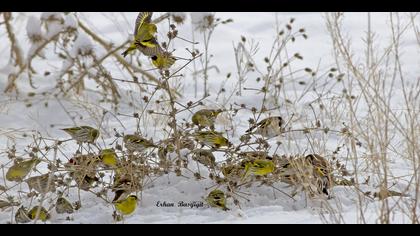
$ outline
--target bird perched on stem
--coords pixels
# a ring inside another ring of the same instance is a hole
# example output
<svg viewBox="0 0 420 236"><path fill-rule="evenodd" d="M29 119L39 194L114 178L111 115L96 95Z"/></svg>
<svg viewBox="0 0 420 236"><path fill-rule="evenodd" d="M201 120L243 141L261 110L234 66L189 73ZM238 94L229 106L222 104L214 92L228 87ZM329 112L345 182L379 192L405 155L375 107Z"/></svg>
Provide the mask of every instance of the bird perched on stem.
<svg viewBox="0 0 420 236"><path fill-rule="evenodd" d="M264 119L251 127L245 132L248 133L257 134L262 136L264 137L271 138L275 137L279 135L283 132L283 127L284 123L283 119L279 116L274 116Z"/></svg>
<svg viewBox="0 0 420 236"><path fill-rule="evenodd" d="M84 155L77 155L71 158L64 166L68 172L70 177L72 177L75 182L80 189L87 191L92 187L95 182L99 181L99 178L97 176L97 168L100 161L96 154L88 154Z"/></svg>
<svg viewBox="0 0 420 236"><path fill-rule="evenodd" d="M151 17L152 19L153 12L140 12L137 17L135 24L134 33L134 41L130 44L129 48L122 53L124 57L133 52L137 49L141 51L144 55L148 56L152 56L157 54L157 52L161 49L155 37L157 30L157 26L151 22Z"/></svg>
<svg viewBox="0 0 420 236"><path fill-rule="evenodd" d="M103 149L100 154L100 158L103 164L109 167L116 167L118 163L117 154L116 154L114 149L112 148L108 149Z"/></svg>
<svg viewBox="0 0 420 236"><path fill-rule="evenodd" d="M47 210L43 207L35 206L28 212L28 216L31 220L38 219L39 219L44 222L48 220L51 217Z"/></svg>
<svg viewBox="0 0 420 236"><path fill-rule="evenodd" d="M259 176L263 176L273 172L275 168L275 167L274 163L270 160L266 160L259 159L252 161L247 161L245 164L245 173L243 177L243 180L251 174L253 174Z"/></svg>
<svg viewBox="0 0 420 236"><path fill-rule="evenodd" d="M217 117L222 111L221 109L216 110L214 109L204 109L197 111L192 117L192 122L196 125L200 127L209 127L212 129L214 129L214 124Z"/></svg>
<svg viewBox="0 0 420 236"><path fill-rule="evenodd" d="M78 127L73 127L62 129L64 131L69 134L72 138L73 139L80 143L94 143L99 136L99 130L89 126L76 126Z"/></svg>
<svg viewBox="0 0 420 236"><path fill-rule="evenodd" d="M225 211L230 209L226 207L226 198L224 192L218 189L215 189L209 193L206 199L206 201L211 207L215 207L220 208Z"/></svg>
<svg viewBox="0 0 420 236"><path fill-rule="evenodd" d="M32 159L21 161L16 163L8 169L8 170L6 174L6 179L9 181L14 181L19 182L23 180L29 173L33 168L41 162L41 160L37 158L32 158Z"/></svg>
<svg viewBox="0 0 420 236"><path fill-rule="evenodd" d="M240 157L246 160L250 160L250 161L259 159L264 160L273 160L273 157L269 156L267 152L261 151L246 151L248 152L243 152L239 153L239 157Z"/></svg>
<svg viewBox="0 0 420 236"><path fill-rule="evenodd" d="M148 140L144 138L139 135L134 134L132 135L126 135L123 137L123 141L127 150L131 152L137 151L138 152L142 152L146 150L147 148L156 147L158 146L152 143L154 142Z"/></svg>
<svg viewBox="0 0 420 236"><path fill-rule="evenodd" d="M65 198L63 197L59 197L56 202L56 204L55 208L57 213L59 214L63 214L65 213L70 214L74 212L74 208L72 204Z"/></svg>
<svg viewBox="0 0 420 236"><path fill-rule="evenodd" d="M313 173L316 180L316 185L319 193L322 193L321 192L329 197L330 197L329 190L332 186L333 181L332 168L328 161L323 157L317 154L310 154L305 157L306 161L312 165L313 169Z"/></svg>
<svg viewBox="0 0 420 236"><path fill-rule="evenodd" d="M16 212L15 217L16 224L17 223L27 223L31 221L31 218L29 218L28 212L27 208L22 205Z"/></svg>
<svg viewBox="0 0 420 236"><path fill-rule="evenodd" d="M214 168L216 166L215 157L211 150L201 149L196 149L192 151L193 155L192 159L210 168Z"/></svg>
<svg viewBox="0 0 420 236"><path fill-rule="evenodd" d="M56 190L56 177L52 174L49 173L38 176L31 177L25 180L26 184L27 183L30 190L34 189L35 190L40 193L55 192Z"/></svg>
<svg viewBox="0 0 420 236"><path fill-rule="evenodd" d="M289 160L286 159L282 161L283 163L279 166L277 175L280 177L281 181L295 186L296 187L303 187L307 191L313 196L319 194L324 194L330 197L329 190L334 182L333 173L332 175L333 168L325 158L317 154L310 154L304 157L292 158Z"/></svg>
<svg viewBox="0 0 420 236"><path fill-rule="evenodd" d="M114 204L116 208L120 213L124 215L128 215L132 214L135 210L137 206L137 196L133 195L131 195L126 198L125 199L114 202Z"/></svg>
<svg viewBox="0 0 420 236"><path fill-rule="evenodd" d="M214 148L219 148L223 146L230 146L229 140L227 138L223 137L221 133L220 132L210 131L200 131L195 133L192 135L196 138L195 139L204 144L210 146Z"/></svg>
<svg viewBox="0 0 420 236"><path fill-rule="evenodd" d="M157 50L156 54L150 57L152 61L152 64L157 68L161 70L167 70L175 63L176 59L170 52L165 51L158 46L159 49Z"/></svg>

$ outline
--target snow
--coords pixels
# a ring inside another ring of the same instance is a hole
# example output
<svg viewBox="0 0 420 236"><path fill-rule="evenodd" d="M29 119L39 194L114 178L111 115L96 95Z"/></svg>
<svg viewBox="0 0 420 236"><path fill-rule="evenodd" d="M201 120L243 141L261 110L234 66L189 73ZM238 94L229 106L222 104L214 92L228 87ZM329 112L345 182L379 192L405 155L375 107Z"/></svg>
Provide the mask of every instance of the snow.
<svg viewBox="0 0 420 236"><path fill-rule="evenodd" d="M43 12L41 15L41 19L45 21L52 21L59 20L63 18L63 13L59 12Z"/></svg>
<svg viewBox="0 0 420 236"><path fill-rule="evenodd" d="M85 33L80 33L77 38L73 46L72 51L72 57L76 57L78 54L83 55L87 55L92 53L93 48L93 44L88 35L84 34Z"/></svg>
<svg viewBox="0 0 420 236"><path fill-rule="evenodd" d="M30 16L28 19L26 28L27 34L29 38L40 37L42 37L41 23L40 19L34 16Z"/></svg>
<svg viewBox="0 0 420 236"><path fill-rule="evenodd" d="M66 28L77 29L78 25L78 23L76 17L73 15L70 14L65 17L64 25Z"/></svg>
<svg viewBox="0 0 420 236"><path fill-rule="evenodd" d="M47 31L46 34L47 38L51 38L55 36L60 32L63 30L63 21L64 21L63 17L63 13L57 12L43 12L41 16L41 20L45 23L46 31Z"/></svg>
<svg viewBox="0 0 420 236"><path fill-rule="evenodd" d="M100 147L109 147L114 140L114 127L118 132L133 133L139 125L143 135L156 141L167 134L160 128L168 122L158 115L149 115L139 121L128 116L143 109L159 111L160 106L147 105L141 98L146 94L133 84L119 83L122 102L114 115L100 116L104 110L113 111L110 104L99 102L103 97L98 92L98 85L92 80L84 81L88 91L79 96L70 93L63 96L55 87L55 79L66 80L62 73L75 64L74 57L91 54L95 48L96 55L106 55L93 40L79 29L71 51L71 58L63 59L55 57L53 46L43 51L48 61L34 65L40 71L33 79L37 89L32 88L24 77L16 81L21 94L0 94L0 164L7 166L12 165L4 152L14 144L20 156L27 158L27 147L36 131L46 137L64 140L70 138L60 129L78 124L89 125L101 128ZM184 169L180 178L171 173L148 182L140 198L139 206L133 215L125 218L124 223L322 223L326 222L361 223L358 198L361 191L375 191L379 180L372 178L371 186L362 186L360 190L352 187L337 186L333 188L333 199L309 199L302 193L293 199L266 186L253 185L242 189L250 201L242 201L239 209L230 197L227 203L231 211L226 211L205 207L192 208L176 206L181 201L186 203L203 201L214 182L208 178L209 172L200 164L191 161L187 169L199 172L205 179L194 181L193 173ZM202 29L208 27L207 16L214 16L223 20L233 18L233 23L217 25L210 41L209 50L212 55L210 65L218 68L209 70L210 97L203 100L204 106L180 113L178 119L190 120L193 112L202 108L216 108L227 107L234 102L251 107L261 107L261 95L251 90L242 90L242 96L236 95L234 87L238 78L233 47L245 37L244 47L249 49L253 41L259 44L254 59L261 70L266 70L263 58L269 55L276 33L276 19L282 28L293 16L297 28L304 27L309 37L307 41L299 37L288 49L288 54L301 53L305 60L295 62L293 68L307 67L324 71L334 65L331 40L327 34L323 13L244 13L214 12L183 13L170 13L186 20L188 15L192 18L177 26L179 37L200 42L193 46L204 53ZM289 128L298 129L314 126L313 110L309 105L316 105L317 93L310 91L301 98L307 87L288 81L282 93L278 95L281 107L262 116L279 115L289 118L294 114ZM318 133L309 134L313 142L308 141L308 135L301 133L289 133L271 140L271 144L282 142L278 150L270 149L270 155L274 152L292 155L313 152L329 154L340 145L346 144L348 140L335 133ZM137 13L79 13L78 17L107 40L119 46L132 32ZM112 217L113 206L98 198L92 193L80 191L82 208L71 215L60 215L51 210L51 219L47 223L115 223ZM41 22L45 23L48 38L68 27L77 29L78 25L75 15L50 12L29 14L27 25L18 31L19 41L24 42L29 35L42 35ZM319 119L326 121L323 126L339 129L349 122L349 114L341 109L345 104L338 98L346 84L342 83L332 85L327 77L314 82L322 93L327 93L323 100L327 109L337 111L336 117L317 109ZM366 46L362 38L366 33L366 13L345 13L343 25L352 40L352 53L355 58L363 58ZM414 34L406 32L401 38L402 60L407 78L411 78L411 84L416 84L420 73L419 49ZM227 130L226 134L232 142L238 142L240 136L249 126L248 121L253 115L250 111L240 110L231 122L232 114L222 113L217 119L216 130ZM198 98L194 93L193 68L193 62L185 70L182 77L169 81L174 84L182 82L180 103L185 103L199 99L203 91L202 76L198 76ZM403 191L409 184L411 170L410 162L390 151L390 165L394 176L402 180L393 186L394 190ZM372 13L372 25L379 43L374 47L383 49L391 40L389 13ZM397 203L401 201L409 202L416 196L413 191L408 197L389 197L389 205L397 205L392 214L392 223L409 223L411 219L404 213L410 205ZM377 223L381 207L381 201L365 198L362 202L367 223ZM10 53L7 46L0 46L0 65L5 65L0 72L2 77L17 69L9 62ZM184 48L192 48L190 43L175 39L171 44L176 56L189 58L189 54ZM264 84L255 80L261 75L256 71L249 71L242 88L260 88ZM130 75L122 73L120 64L110 61L105 65L115 78L131 80ZM396 82L391 108L398 109L403 101L400 82ZM25 199L26 183L12 191L22 197L23 204L33 206L40 198ZM79 146L74 142L64 142L60 150L65 157L70 157ZM0 223L7 223L18 208L0 209ZM158 42L166 40L167 25L165 21L158 25ZM347 149L336 155L347 164L348 169L352 172L351 160L346 159ZM143 68L147 70L153 67L147 58L139 56ZM282 183L277 183L273 186L289 194L293 190ZM310 81L311 77L304 74L295 74L294 80ZM363 118L368 111L367 105L360 101L359 111ZM73 202L78 200L78 192L71 189L68 198ZM11 187L15 183L8 182L0 174L0 185ZM158 202L174 203L176 207L157 207ZM29 52L34 45L22 43L22 51ZM225 160L222 152L215 152L217 161ZM358 180L362 183L370 173L366 170ZM392 146L401 147L397 137L392 140ZM0 83L1 92L8 84L4 78ZM42 163L37 169L41 172L47 169L46 163ZM90 77L98 72L90 67L87 71ZM409 22L407 15L401 14L403 24ZM128 62L138 66L137 60L126 58ZM223 88L227 91L218 97L219 88ZM200 70L202 65L198 59L195 66ZM113 194L108 190L107 199L113 199ZM6 194L0 192L0 200L6 199ZM363 168L373 163L358 163ZM181 66L183 62L177 62L174 70ZM30 92L36 92L34 97L26 96ZM360 91L351 91L357 96L361 96ZM47 70L53 74L44 77ZM149 71L158 77L158 71ZM159 16L164 13L155 13L154 18ZM287 97L293 104L285 103ZM49 207L50 202L44 202L44 206ZM328 94L325 88L332 88ZM332 209L326 209L327 202ZM84 66L91 64L81 61ZM228 72L232 77L226 79ZM188 153L185 148L181 154Z"/></svg>

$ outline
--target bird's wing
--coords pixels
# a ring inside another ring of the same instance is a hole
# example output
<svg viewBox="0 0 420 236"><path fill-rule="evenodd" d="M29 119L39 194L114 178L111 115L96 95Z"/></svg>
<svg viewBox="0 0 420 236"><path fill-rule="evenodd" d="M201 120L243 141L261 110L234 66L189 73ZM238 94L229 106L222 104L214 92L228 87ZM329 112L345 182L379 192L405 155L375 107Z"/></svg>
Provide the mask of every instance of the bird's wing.
<svg viewBox="0 0 420 236"><path fill-rule="evenodd" d="M263 162L254 162L253 165L254 167L259 168L265 168L267 165L267 163Z"/></svg>
<svg viewBox="0 0 420 236"><path fill-rule="evenodd" d="M162 54L164 51L154 37L151 42L157 46L153 47L148 47L141 44L143 43L136 41L135 44L138 50L140 50L144 55L149 56L154 56Z"/></svg>
<svg viewBox="0 0 420 236"><path fill-rule="evenodd" d="M256 128L258 127L263 128L264 128L268 125L267 122L268 124L268 119L263 119L263 120L252 126L247 130L246 129L246 133L248 133L252 131Z"/></svg>
<svg viewBox="0 0 420 236"><path fill-rule="evenodd" d="M142 144L140 143L144 142L144 139L139 137L131 140L133 143Z"/></svg>
<svg viewBox="0 0 420 236"><path fill-rule="evenodd" d="M269 126L270 125L272 120L269 118L267 118L263 120L258 123L257 126L261 127L263 129Z"/></svg>
<svg viewBox="0 0 420 236"><path fill-rule="evenodd" d="M136 36L139 29L141 27L143 23L150 23L153 12L139 12L139 13L136 20L134 32L134 36Z"/></svg>

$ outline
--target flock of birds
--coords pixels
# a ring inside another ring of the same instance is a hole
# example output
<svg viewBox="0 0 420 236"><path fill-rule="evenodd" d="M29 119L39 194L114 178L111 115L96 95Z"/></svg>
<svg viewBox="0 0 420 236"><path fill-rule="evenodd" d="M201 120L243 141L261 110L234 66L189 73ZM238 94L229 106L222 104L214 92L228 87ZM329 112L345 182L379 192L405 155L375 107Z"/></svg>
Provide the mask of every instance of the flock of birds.
<svg viewBox="0 0 420 236"><path fill-rule="evenodd" d="M310 175L316 174L323 182L314 190L328 195L328 190L331 186L330 169L327 162L321 156L312 154L294 161L289 160L282 163L278 169L278 165L266 152L256 151L243 153L246 160L238 165L222 166L222 173L227 178L240 176L241 180L247 179L250 175L259 176L265 176L281 168L283 181L293 184L299 177L296 170L303 168L311 169ZM193 114L191 122L199 128L191 136L203 146L197 150L195 144L181 136L181 147L189 147L193 154L193 160L211 168L216 167L213 151L223 147L229 148L233 145L219 132L215 131L214 125L219 114L225 111L221 109L202 109ZM152 12L140 12L136 20L134 32L134 40L129 47L121 55L126 56L136 50L151 58L153 65L162 70L166 70L175 63L175 57L161 47L156 39L157 27L152 21ZM156 143L137 134L127 134L122 136L125 149L131 154L136 152L140 154L151 148L157 148L159 157L165 160L167 153L175 151L174 140ZM272 138L284 133L284 120L279 116L272 116L255 123L246 131L247 135L260 135L266 138ZM115 191L115 196L112 202L121 215L131 215L137 207L138 198L130 191L123 188ZM23 181L33 168L42 161L38 158L34 157L31 159L17 162L9 168L6 174L6 180L19 182ZM94 144L100 135L100 130L89 126L79 126L62 129L80 144L85 143ZM21 206L16 213L15 218L17 222L24 223L36 218L44 221L49 218L49 213L45 208L37 206L28 211ZM107 148L100 151L98 159L104 165L115 170L117 176L122 173L119 157L113 148ZM50 191L54 186L50 184L52 175L47 174L30 178L25 180L30 187L42 192ZM227 210L225 193L219 189L215 189L208 194L206 200L209 205L223 210ZM98 180L95 173L90 174L86 169L81 177L74 171L72 177L80 184L80 189L89 189L91 183ZM56 211L60 213L69 213L73 212L72 204L63 197L58 197L56 204ZM83 163L93 164L91 157L82 155L77 159L71 158L67 166L81 165ZM126 184L122 181L118 183L114 176L115 184ZM211 149L203 149L204 145Z"/></svg>
<svg viewBox="0 0 420 236"><path fill-rule="evenodd" d="M227 138L225 138L221 132L214 131L214 126L217 116L224 110L218 109L202 109L193 114L191 120L194 125L198 126L198 130L191 136L200 143L211 147L211 149L194 149L193 152L195 154L193 159L209 167L214 167L215 159L212 150L213 148L229 147L231 144ZM249 128L245 133L252 134L257 134L269 138L277 136L282 133L283 121L281 117L277 116L273 116L262 120ZM131 153L136 152L141 153L150 148L157 148L161 151L168 148L167 146L158 145L138 134L127 134L123 136L123 142L127 151ZM274 163L270 160L266 160L266 158L257 158L244 164L244 172L241 179L245 179L250 175L263 176L273 172L275 168ZM93 127L85 126L62 129L66 132L76 141L82 143L94 143L99 136L99 131ZM126 215L131 213L135 210L137 197L134 195L127 196L125 191L117 192L113 201L116 207L122 214ZM217 189L209 193L206 199L210 206L219 207L227 211L225 194L221 190ZM112 167L116 167L118 162L116 152L112 149L103 149L99 158L107 165ZM264 155L263 153L255 152L259 155ZM210 130L202 130L208 128ZM165 158L160 155L161 158Z"/></svg>
<svg viewBox="0 0 420 236"><path fill-rule="evenodd" d="M313 170L308 175L315 174L320 177L321 182L315 191L328 195L328 190L331 185L328 163L319 155L310 155L293 161L285 160L279 164L265 152L261 151L242 152L243 161L238 165L223 166L221 169L224 176L231 179L238 178L242 182L250 176L265 176L278 170L282 170L283 182L294 184L299 180L295 170L304 168ZM121 160L116 153L114 147L100 150L99 155L95 155L94 160L88 155L81 155L71 159L66 165L71 167L80 166L84 168L83 173L76 171L71 172L71 176L78 182L81 189L88 190L94 182L99 180L96 176L96 170L94 166L97 161L116 171L114 178L115 196L112 202L122 217L133 213L137 206L138 199L132 190L122 187L128 182L122 177L125 173L123 169L124 165L120 164ZM182 147L190 146L193 154L192 159L210 168L214 169L216 165L213 151L225 147L229 148L233 144L219 132L214 131L214 126L217 116L224 110L218 109L202 109L193 114L191 122L199 128L191 136L203 147L196 149L195 143L182 142ZM165 160L167 153L175 151L174 142L162 142L156 143L137 134L127 134L122 137L124 146L129 154L138 153L140 157L148 148L158 148L158 157ZM273 116L262 120L252 126L246 131L247 135L260 135L267 138L278 136L283 132L284 126L282 118L278 116ZM86 143L95 145L100 133L98 129L88 126L79 126L61 129L67 133L80 144ZM28 160L16 163L7 170L6 179L10 181L22 181L36 165L40 163L40 159L33 158ZM215 189L208 194L206 200L209 205L223 210L227 210L225 193L219 189ZM46 184L51 177L47 174L42 176L32 177L26 180L30 188L34 188L41 192L46 192ZM24 214L21 208L15 215L33 217L35 211L46 220L49 213L43 208L34 208ZM72 212L71 204L64 197L58 197L56 207L61 212ZM211 149L203 149L204 145Z"/></svg>

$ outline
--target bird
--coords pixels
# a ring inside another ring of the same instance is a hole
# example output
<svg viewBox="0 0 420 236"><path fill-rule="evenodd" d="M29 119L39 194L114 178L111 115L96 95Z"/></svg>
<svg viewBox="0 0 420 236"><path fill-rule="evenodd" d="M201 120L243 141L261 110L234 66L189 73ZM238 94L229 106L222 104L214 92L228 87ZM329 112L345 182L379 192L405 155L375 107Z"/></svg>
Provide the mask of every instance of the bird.
<svg viewBox="0 0 420 236"><path fill-rule="evenodd" d="M158 148L158 157L159 157L161 161L165 161L167 158L168 153L171 153L175 151L175 146L173 144L169 143L165 144L161 143L160 144Z"/></svg>
<svg viewBox="0 0 420 236"><path fill-rule="evenodd" d="M50 219L50 215L47 210L43 207L35 206L28 212L28 216L31 220L38 219L39 219L44 222Z"/></svg>
<svg viewBox="0 0 420 236"><path fill-rule="evenodd" d="M259 159L264 160L273 160L273 157L269 156L267 152L261 151L246 151L248 152L243 152L239 153L239 156L247 160L255 160Z"/></svg>
<svg viewBox="0 0 420 236"><path fill-rule="evenodd" d="M243 178L244 179L250 175L251 174L253 174L257 176L263 176L273 172L275 168L275 167L274 163L270 160L266 160L256 159L258 160L249 161L245 162L245 172Z"/></svg>
<svg viewBox="0 0 420 236"><path fill-rule="evenodd" d="M273 117L269 117L264 119L256 124L252 126L247 130L244 132L251 134L256 134L260 135L264 137L271 138L275 137L279 135L283 132L283 128L284 122L281 116L274 116Z"/></svg>
<svg viewBox="0 0 420 236"><path fill-rule="evenodd" d="M112 192L116 192L112 201L114 203L121 200L125 199L133 192L137 190L135 184L135 182L133 182L133 178L131 174L127 172L126 168L120 168L122 169L117 169L113 179Z"/></svg>
<svg viewBox="0 0 420 236"><path fill-rule="evenodd" d="M200 127L210 127L211 129L215 129L214 128L215 121L217 117L222 111L221 109L202 109L196 112L195 112L191 119L194 124Z"/></svg>
<svg viewBox="0 0 420 236"><path fill-rule="evenodd" d="M26 207L22 206L16 211L15 218L16 223L27 223L31 221L31 219L29 217L28 212Z"/></svg>
<svg viewBox="0 0 420 236"><path fill-rule="evenodd" d="M70 176L76 183L79 188L88 192L95 182L99 181L99 178L97 176L97 168L100 161L98 155L76 155L69 160L69 162L64 165Z"/></svg>
<svg viewBox="0 0 420 236"><path fill-rule="evenodd" d="M318 193L322 193L328 196L330 196L329 192L328 190L332 187L333 179L332 172L332 168L331 166L325 158L320 155L316 154L310 154L306 156L305 155L305 160L311 164L313 168L313 173L316 180L316 184L318 188Z"/></svg>
<svg viewBox="0 0 420 236"><path fill-rule="evenodd" d="M99 136L99 130L89 126L75 126L77 127L73 127L62 129L62 130L69 134L72 138L73 139L80 143L94 143Z"/></svg>
<svg viewBox="0 0 420 236"><path fill-rule="evenodd" d="M223 137L221 133L220 132L212 131L197 131L199 132L195 132L193 135L198 141L206 145L210 146L214 148L219 148L223 146L230 146L229 140L227 138Z"/></svg>
<svg viewBox="0 0 420 236"><path fill-rule="evenodd" d="M100 154L100 158L102 162L105 166L112 167L117 167L118 161L118 159L114 149L112 148L108 149L103 149Z"/></svg>
<svg viewBox="0 0 420 236"><path fill-rule="evenodd" d="M70 214L74 212L74 210L73 206L67 199L63 197L59 197L56 202L55 208L57 213L59 214L63 214L65 213Z"/></svg>
<svg viewBox="0 0 420 236"><path fill-rule="evenodd" d="M124 215L128 215L132 214L135 210L137 206L137 196L133 195L131 195L126 198L126 199L115 201L114 204L116 208L120 213Z"/></svg>
<svg viewBox="0 0 420 236"><path fill-rule="evenodd" d="M277 173L281 181L296 186L295 190L299 186L308 192L313 196L317 194L324 194L329 197L330 197L329 189L332 187L333 180L332 169L331 165L327 162L325 158L317 154L309 154L309 155L297 157L298 158L283 159L281 164L279 165Z"/></svg>
<svg viewBox="0 0 420 236"><path fill-rule="evenodd" d="M42 161L38 158L32 158L32 159L21 161L16 163L8 169L7 173L6 174L6 179L9 181L21 182L29 173L32 169Z"/></svg>
<svg viewBox="0 0 420 236"><path fill-rule="evenodd" d="M221 171L225 179L229 180L230 181L239 182L241 177L242 175L243 177L245 173L244 170L244 166L243 166L240 164L228 164L224 163L223 165L222 163Z"/></svg>
<svg viewBox="0 0 420 236"><path fill-rule="evenodd" d="M18 202L13 201L13 199L9 199L12 201L4 200L0 200L0 211L4 210L5 209L11 207L18 206L21 204Z"/></svg>
<svg viewBox="0 0 420 236"><path fill-rule="evenodd" d="M209 193L205 200L211 207L216 207L221 209L225 211L230 209L226 207L226 198L224 192L218 189L215 189Z"/></svg>
<svg viewBox="0 0 420 236"><path fill-rule="evenodd" d="M158 69L163 70L167 70L176 62L176 58L172 55L172 53L165 51L158 46L156 51L154 52L150 52L151 55L152 54L154 53L155 54L151 56L152 64ZM145 52L148 53L150 53L149 52Z"/></svg>
<svg viewBox="0 0 420 236"><path fill-rule="evenodd" d="M86 175L75 175L74 173L70 175L75 181L79 189L86 191L89 191L94 185L94 183L100 180L97 176L92 176L94 177L84 174Z"/></svg>
<svg viewBox="0 0 420 236"><path fill-rule="evenodd" d="M152 19L153 12L139 12L139 13L136 19L134 31L134 41L130 44L129 48L121 54L125 57L130 53L134 52L134 50L138 49L147 56L152 56L157 54L157 51L161 50L157 41L155 37L157 30L157 26L151 22L151 17Z"/></svg>
<svg viewBox="0 0 420 236"><path fill-rule="evenodd" d="M147 148L156 147L158 146L153 143L153 142L148 140L144 138L139 135L134 134L130 134L128 135L124 135L123 140L126 149L131 152L137 151L138 152L142 152L146 150Z"/></svg>
<svg viewBox="0 0 420 236"><path fill-rule="evenodd" d="M192 159L210 168L214 168L216 164L215 161L215 157L212 152L211 150L201 149L197 149L193 150L193 155Z"/></svg>
<svg viewBox="0 0 420 236"><path fill-rule="evenodd" d="M56 177L48 173L39 176L35 176L27 179L24 181L27 183L30 190L35 189L37 192L42 193L55 192L56 190Z"/></svg>

